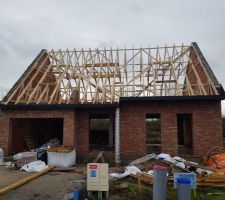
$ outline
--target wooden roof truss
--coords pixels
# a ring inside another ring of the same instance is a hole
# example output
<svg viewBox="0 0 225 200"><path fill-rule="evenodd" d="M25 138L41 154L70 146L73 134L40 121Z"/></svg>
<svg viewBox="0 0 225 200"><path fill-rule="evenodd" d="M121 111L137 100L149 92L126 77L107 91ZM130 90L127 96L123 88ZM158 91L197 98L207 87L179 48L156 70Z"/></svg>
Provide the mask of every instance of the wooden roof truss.
<svg viewBox="0 0 225 200"><path fill-rule="evenodd" d="M60 104L64 103L68 104L72 103L73 98L77 99L77 103L111 103L118 102L120 97L173 96L212 95L218 95L217 88L206 71L197 55L197 60L190 54L193 49L192 45L170 46L156 47L125 49L105 49L101 50L97 49L64 51L60 50L56 51L53 50L49 51L45 50L45 56L35 62L22 80L7 97L4 101L5 104L13 103L18 104Z"/></svg>

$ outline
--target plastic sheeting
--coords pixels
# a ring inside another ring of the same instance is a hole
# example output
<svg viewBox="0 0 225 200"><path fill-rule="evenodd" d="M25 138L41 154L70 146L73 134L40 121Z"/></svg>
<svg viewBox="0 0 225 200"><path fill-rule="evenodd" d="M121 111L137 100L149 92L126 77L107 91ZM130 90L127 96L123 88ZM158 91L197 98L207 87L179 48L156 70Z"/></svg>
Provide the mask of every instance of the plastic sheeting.
<svg viewBox="0 0 225 200"><path fill-rule="evenodd" d="M47 168L48 167L45 163L45 162L38 160L39 161L35 161L28 164L26 164L20 169L21 171L32 172L38 172L43 170Z"/></svg>
<svg viewBox="0 0 225 200"><path fill-rule="evenodd" d="M125 172L121 174L115 173L108 174L112 177L115 178L123 178L131 174L137 175L135 174L140 173L141 173L141 170L135 166L127 166L126 165Z"/></svg>

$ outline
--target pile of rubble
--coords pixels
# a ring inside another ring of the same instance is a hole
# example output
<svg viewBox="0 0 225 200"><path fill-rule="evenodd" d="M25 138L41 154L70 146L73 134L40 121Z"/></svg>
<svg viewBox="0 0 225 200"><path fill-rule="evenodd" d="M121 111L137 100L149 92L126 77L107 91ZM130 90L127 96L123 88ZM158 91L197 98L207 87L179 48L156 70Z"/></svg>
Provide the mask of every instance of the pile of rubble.
<svg viewBox="0 0 225 200"><path fill-rule="evenodd" d="M117 179L115 180L121 179L128 176L132 177L138 180L138 182L142 182L148 184L153 184L153 166L158 165L165 166L167 167L168 175L167 173L168 181L174 181L174 173L195 173L196 177L197 185L199 186L220 187L225 187L225 170L223 167L219 168L213 167L217 165L210 166L206 165L211 164L211 160L216 157L222 158L218 155L224 155L224 153L219 152L218 154L210 157L204 164L200 165L199 163L188 161L183 158L179 157L172 157L168 154L162 153L158 155L154 154L150 154L146 156L136 160L132 161L129 165L124 167L124 173L111 173L110 176L111 180ZM221 166L225 166L225 159L221 160L220 158L219 162ZM215 161L216 164L216 160Z"/></svg>
<svg viewBox="0 0 225 200"><path fill-rule="evenodd" d="M22 170L29 172L37 172L45 169L47 166L46 164L53 166L67 168L75 165L76 153L73 147L68 147L60 146L60 141L56 138L49 140L48 142L44 144L40 147L35 149L30 149L30 151L22 152L21 152L9 157L4 157L4 153L2 149L1 151L0 160L0 166L12 167L16 167Z"/></svg>

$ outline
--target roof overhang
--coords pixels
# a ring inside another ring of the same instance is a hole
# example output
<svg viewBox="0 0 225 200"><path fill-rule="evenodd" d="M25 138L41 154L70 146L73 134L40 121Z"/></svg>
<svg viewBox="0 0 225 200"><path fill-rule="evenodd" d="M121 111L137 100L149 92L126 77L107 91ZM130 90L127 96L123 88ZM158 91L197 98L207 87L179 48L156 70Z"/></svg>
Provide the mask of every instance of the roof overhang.
<svg viewBox="0 0 225 200"><path fill-rule="evenodd" d="M0 109L5 110L56 110L54 109L61 110L82 109L111 109L118 108L120 104L130 102L159 102L180 101L178 102L187 101L218 101L225 100L225 94L224 91L222 95L213 95L201 96L203 95L195 96L166 96L160 97L162 96L144 97L120 97L120 101L119 103L109 104L61 104L38 104L40 105L34 104L11 104L3 105L5 104L0 104Z"/></svg>
<svg viewBox="0 0 225 200"><path fill-rule="evenodd" d="M119 104L117 103L113 103L115 104L37 104L16 104L7 104L9 105L0 104L0 109L5 110L64 110L83 109L111 109L119 107Z"/></svg>
<svg viewBox="0 0 225 200"><path fill-rule="evenodd" d="M220 101L225 99L225 95L224 94L222 95L213 95L201 96L203 95L195 96L166 96L160 97L162 96L156 97L158 96L150 97L121 97L120 99L120 103L131 102L149 102L156 101L160 102L167 101Z"/></svg>

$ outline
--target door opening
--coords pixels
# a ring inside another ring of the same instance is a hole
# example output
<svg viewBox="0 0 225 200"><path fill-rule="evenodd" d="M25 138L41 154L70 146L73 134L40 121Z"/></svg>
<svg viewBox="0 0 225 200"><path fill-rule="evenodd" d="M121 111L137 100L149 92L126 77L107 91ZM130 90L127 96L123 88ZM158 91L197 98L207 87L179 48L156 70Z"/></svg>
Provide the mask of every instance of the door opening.
<svg viewBox="0 0 225 200"><path fill-rule="evenodd" d="M178 143L178 150L179 154L192 154L192 114L177 114L177 125Z"/></svg>

